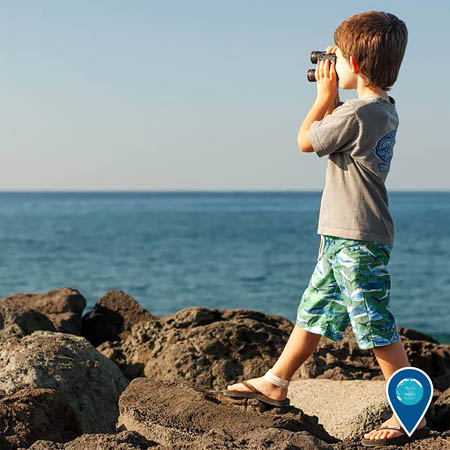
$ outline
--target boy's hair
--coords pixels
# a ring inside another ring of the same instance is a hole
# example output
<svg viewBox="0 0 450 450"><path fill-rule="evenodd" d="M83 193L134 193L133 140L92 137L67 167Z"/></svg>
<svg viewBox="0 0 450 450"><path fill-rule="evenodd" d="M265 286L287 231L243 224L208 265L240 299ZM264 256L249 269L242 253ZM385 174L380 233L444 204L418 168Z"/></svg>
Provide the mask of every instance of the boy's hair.
<svg viewBox="0 0 450 450"><path fill-rule="evenodd" d="M334 40L345 58L349 60L351 55L360 67L361 73L367 77L369 81L368 86L375 86L389 92L391 86L395 83L406 48L408 36L407 28L404 22L392 14L380 11L371 11L351 16L339 25L334 34Z"/></svg>

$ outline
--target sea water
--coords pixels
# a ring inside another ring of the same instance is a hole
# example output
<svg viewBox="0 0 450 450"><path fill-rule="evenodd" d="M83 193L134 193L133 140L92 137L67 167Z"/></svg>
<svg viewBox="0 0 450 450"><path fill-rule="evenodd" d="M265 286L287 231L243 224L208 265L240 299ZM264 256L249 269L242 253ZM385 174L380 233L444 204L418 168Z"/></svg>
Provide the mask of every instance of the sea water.
<svg viewBox="0 0 450 450"><path fill-rule="evenodd" d="M0 240L1 248L0 281L0 298L21 292L40 293L66 286L78 289L87 301L86 313L108 290L119 289L132 296L152 314L165 315L193 305L211 308L246 308L283 316L294 322L298 305L316 264L320 236L316 234L321 192L4 192L0 193ZM399 326L411 327L428 334L443 343L450 343L450 192L389 192L390 210L395 223L396 236L388 268L391 275L390 307Z"/></svg>

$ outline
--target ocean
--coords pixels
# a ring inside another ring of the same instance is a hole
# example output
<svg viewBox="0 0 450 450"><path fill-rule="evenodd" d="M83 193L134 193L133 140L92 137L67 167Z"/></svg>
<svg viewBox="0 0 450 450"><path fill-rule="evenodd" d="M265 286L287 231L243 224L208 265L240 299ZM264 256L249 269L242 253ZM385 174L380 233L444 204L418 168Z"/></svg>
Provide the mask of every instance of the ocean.
<svg viewBox="0 0 450 450"><path fill-rule="evenodd" d="M108 290L119 289L134 297L148 311L157 315L164 315L192 306L212 308L246 308L283 316L294 322L299 302L316 263L320 237L316 234L321 192L0 192L0 235L2 262L0 266L0 298L21 292L40 293L66 286L78 289L87 301L86 313ZM395 223L396 235L388 268L391 275L390 307L399 326L411 327L427 334L442 343L450 343L450 192L395 192L389 192L390 210Z"/></svg>

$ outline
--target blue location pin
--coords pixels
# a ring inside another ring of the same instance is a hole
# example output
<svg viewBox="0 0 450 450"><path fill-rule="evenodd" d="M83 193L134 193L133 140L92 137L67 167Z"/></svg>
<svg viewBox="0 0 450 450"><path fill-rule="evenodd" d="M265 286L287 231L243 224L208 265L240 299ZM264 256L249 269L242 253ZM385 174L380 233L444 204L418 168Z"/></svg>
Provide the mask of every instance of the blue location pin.
<svg viewBox="0 0 450 450"><path fill-rule="evenodd" d="M387 382L386 393L389 403L395 415L407 433L409 437L412 435L425 414L431 402L433 394L433 385L431 380L425 372L415 367L404 367L393 373Z"/></svg>

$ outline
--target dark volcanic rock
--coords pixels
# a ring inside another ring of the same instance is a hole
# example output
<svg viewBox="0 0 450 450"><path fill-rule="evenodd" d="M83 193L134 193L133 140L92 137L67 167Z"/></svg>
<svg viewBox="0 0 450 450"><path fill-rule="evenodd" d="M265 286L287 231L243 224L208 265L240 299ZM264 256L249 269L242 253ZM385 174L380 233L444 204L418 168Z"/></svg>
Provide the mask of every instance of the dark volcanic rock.
<svg viewBox="0 0 450 450"><path fill-rule="evenodd" d="M291 448L308 449L330 449L330 443L337 442L318 423L317 417L308 416L295 407L272 408L254 400L239 399L235 400L224 396L219 392L201 389L183 381L156 381L145 378L136 378L128 386L119 399L120 414L117 425L119 430L135 430L149 439L174 448L202 448L196 446L200 442L207 443L208 439L205 435L213 430L218 433L214 437L221 445L227 442L243 449L258 448L255 443L272 438L280 438L279 431L283 431L284 438L280 442L288 440L293 444ZM274 441L271 449L288 448Z"/></svg>
<svg viewBox="0 0 450 450"><path fill-rule="evenodd" d="M315 352L305 362L296 374L293 379L304 378L324 378L336 380L362 379L369 380L385 380L372 349L362 351L358 346L351 327L346 328L343 341L335 342L327 338L322 338ZM449 379L450 369L450 345L436 343L432 338L419 332L407 328L399 327L398 331L411 365L425 371L440 390L446 390Z"/></svg>
<svg viewBox="0 0 450 450"><path fill-rule="evenodd" d="M163 328L155 340L153 352L144 369L145 376L161 380L169 380L177 377L193 382L197 385L215 388L220 388L239 377L248 378L255 374L261 375L274 364L286 342L292 329L292 323L280 316L268 315L249 310L208 310L204 308L195 307L182 310L161 319Z"/></svg>
<svg viewBox="0 0 450 450"><path fill-rule="evenodd" d="M130 332L132 325L144 321L151 321L157 318L140 306L138 302L132 297L120 290L111 290L98 301L93 310L84 315L82 321L82 335L86 337L95 347L106 341L123 340L127 337Z"/></svg>
<svg viewBox="0 0 450 450"><path fill-rule="evenodd" d="M159 319L140 323L133 326L129 335L124 341L106 342L97 349L116 362L128 378L132 379L143 374L151 379L170 380L176 378L193 381L198 385L221 388L230 382L262 374L275 363L288 338L293 326L291 322L281 316L267 315L251 310L221 310L191 307Z"/></svg>
<svg viewBox="0 0 450 450"><path fill-rule="evenodd" d="M49 318L45 315L34 310L26 309L21 306L13 305L6 303L0 301L0 340L15 336L20 337L30 334L38 330L57 331Z"/></svg>
<svg viewBox="0 0 450 450"><path fill-rule="evenodd" d="M48 440L41 440L37 441L30 447L26 450L118 450L145 450L149 449L156 450L171 450L167 447L159 446L156 442L148 440L138 433L133 431L125 431L117 434L84 434L72 441L64 444L52 442Z"/></svg>
<svg viewBox="0 0 450 450"><path fill-rule="evenodd" d="M0 300L0 316L4 316L3 321L11 323L16 322L21 332L14 333L20 335L30 334L38 329L42 330L55 331L79 335L81 334L81 314L86 305L86 300L77 289L65 287L41 294L19 293ZM19 316L13 321L10 314L14 313ZM0 329L2 328L1 319L0 320ZM22 312L29 311L28 315ZM46 320L41 316L45 316Z"/></svg>
<svg viewBox="0 0 450 450"><path fill-rule="evenodd" d="M117 401L128 382L114 363L107 359L92 346L85 338L68 334L44 331L37 331L20 339L15 337L3 340L0 349L0 390L4 391L7 396L26 388L49 388L54 389L63 395L67 399L79 421L83 432L88 433L100 432L107 433L113 432L118 413Z"/></svg>
<svg viewBox="0 0 450 450"><path fill-rule="evenodd" d="M449 388L441 394L439 396L433 405L433 418L432 416L433 424L433 429L440 431L445 431L450 429L450 388Z"/></svg>
<svg viewBox="0 0 450 450"><path fill-rule="evenodd" d="M24 389L10 396L3 397L0 401L0 448L4 450L15 449L19 447L27 447L40 438L58 442L68 442L81 434L81 428L73 411L64 396L52 389Z"/></svg>
<svg viewBox="0 0 450 450"><path fill-rule="evenodd" d="M440 433L433 431L432 430L430 436L424 439L418 440L399 446L395 446L393 445L385 447L371 447L377 450L385 449L390 450L450 450L450 432ZM363 447L359 441L354 441L344 440L341 442L333 445L334 450L359 450L366 449L369 447Z"/></svg>
<svg viewBox="0 0 450 450"><path fill-rule="evenodd" d="M156 318L133 325L126 339L104 342L97 349L118 364L125 375L130 379L143 375L160 380L178 378L194 381L198 384L221 389L230 383L263 375L277 361L295 324L280 316L273 316L250 310L222 310L192 307L161 318ZM341 342L335 342L326 338L322 338L317 349L295 374L293 380L301 378L324 378L336 380L385 380L373 351L359 349L352 330L349 325ZM437 344L432 338L415 330L399 327L399 332L412 366L420 368L429 374L436 388L443 391L450 386L450 345Z"/></svg>
<svg viewBox="0 0 450 450"><path fill-rule="evenodd" d="M352 450L361 448L359 441L339 441L327 433L316 416L308 415L296 407L273 408L256 400L234 399L223 396L222 391L228 384L262 375L277 361L295 324L282 317L243 309L210 309L193 306L161 318L152 315L123 291L111 291L101 298L93 310L80 319L86 301L78 291L64 288L44 294L17 294L0 301L0 449L21 448L31 450L139 449L178 450L230 449L257 450L268 448L272 450L303 449ZM435 387L434 400L427 417L433 429L431 438L401 447L407 450L450 448L449 416L450 412L450 348L415 330L400 327L399 332L412 366L420 368L429 374ZM360 350L349 326L342 341L338 343L323 337L316 351L301 367L293 378L327 378L333 380L385 380L372 350ZM97 346L97 351L84 337L76 336L81 333ZM128 382L114 362L132 382L127 386Z"/></svg>

